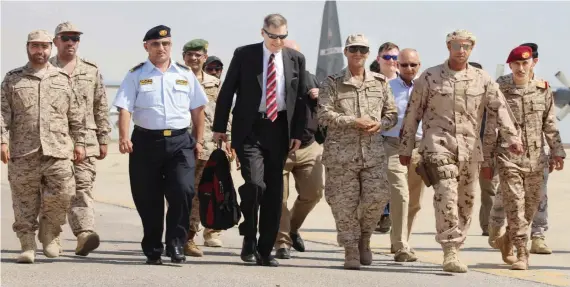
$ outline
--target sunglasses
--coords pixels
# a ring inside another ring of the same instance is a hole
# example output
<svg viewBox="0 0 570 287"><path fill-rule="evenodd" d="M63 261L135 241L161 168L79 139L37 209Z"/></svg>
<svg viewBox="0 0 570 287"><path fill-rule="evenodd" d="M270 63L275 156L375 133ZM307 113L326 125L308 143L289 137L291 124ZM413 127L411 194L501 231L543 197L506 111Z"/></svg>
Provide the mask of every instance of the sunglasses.
<svg viewBox="0 0 570 287"><path fill-rule="evenodd" d="M276 39L278 38L282 40L286 38L287 38L288 34L282 35L273 34L268 32L267 30L263 29L263 30L267 35L268 37L272 39Z"/></svg>
<svg viewBox="0 0 570 287"><path fill-rule="evenodd" d="M80 36L76 35L61 35L60 38L63 42L66 42L70 40L74 42L78 42L80 40Z"/></svg>
<svg viewBox="0 0 570 287"><path fill-rule="evenodd" d="M391 59L395 61L397 61L398 57L397 55L385 55L381 56L381 58L387 61L389 61Z"/></svg>
<svg viewBox="0 0 570 287"><path fill-rule="evenodd" d="M206 71L210 71L208 72L214 71L218 72L223 70L223 67L206 67Z"/></svg>
<svg viewBox="0 0 570 287"><path fill-rule="evenodd" d="M402 67L406 68L409 67L415 68L416 67L420 64L417 63L400 63L399 66Z"/></svg>
<svg viewBox="0 0 570 287"><path fill-rule="evenodd" d="M349 52L352 53L356 53L358 51L362 54L367 54L369 51L369 47L361 46L349 46L348 49Z"/></svg>
<svg viewBox="0 0 570 287"><path fill-rule="evenodd" d="M460 51L461 47L462 48L466 51L468 51L472 49L472 45L471 44L467 44L451 43L451 48L456 51Z"/></svg>

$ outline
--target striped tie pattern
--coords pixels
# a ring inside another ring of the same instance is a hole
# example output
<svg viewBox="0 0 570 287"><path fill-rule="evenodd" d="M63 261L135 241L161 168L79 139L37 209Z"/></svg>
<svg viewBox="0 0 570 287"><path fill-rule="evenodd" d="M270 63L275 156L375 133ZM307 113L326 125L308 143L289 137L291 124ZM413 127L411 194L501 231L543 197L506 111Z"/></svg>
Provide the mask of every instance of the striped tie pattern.
<svg viewBox="0 0 570 287"><path fill-rule="evenodd" d="M276 76L276 70L274 62L274 54L270 54L267 72L266 91L266 113L268 118L273 122L276 120L277 116L276 87L277 87Z"/></svg>

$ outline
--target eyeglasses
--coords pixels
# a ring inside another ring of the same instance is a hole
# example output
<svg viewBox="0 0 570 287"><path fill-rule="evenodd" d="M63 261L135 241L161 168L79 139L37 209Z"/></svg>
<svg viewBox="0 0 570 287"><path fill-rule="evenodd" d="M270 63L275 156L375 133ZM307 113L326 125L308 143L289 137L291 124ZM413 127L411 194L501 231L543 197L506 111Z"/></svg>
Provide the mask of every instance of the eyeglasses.
<svg viewBox="0 0 570 287"><path fill-rule="evenodd" d="M159 48L160 46L164 46L166 49L166 47L170 47L172 43L169 41L155 41L150 43L150 46L154 48Z"/></svg>
<svg viewBox="0 0 570 287"><path fill-rule="evenodd" d="M188 51L184 54L188 56L193 56L197 58L199 58L205 55L203 54L194 52Z"/></svg>
<svg viewBox="0 0 570 287"><path fill-rule="evenodd" d="M462 48L466 51L468 51L472 49L472 45L470 44L469 44L451 43L451 48L456 51L460 51L461 47Z"/></svg>
<svg viewBox="0 0 570 287"><path fill-rule="evenodd" d="M272 39L276 39L278 38L282 40L286 38L288 35L289 34L279 35L270 33L265 29L262 30L267 34L268 37Z"/></svg>
<svg viewBox="0 0 570 287"><path fill-rule="evenodd" d="M66 42L70 40L74 42L78 42L80 40L80 36L76 35L61 35L60 38L63 42Z"/></svg>
<svg viewBox="0 0 570 287"><path fill-rule="evenodd" d="M406 68L409 67L415 68L416 67L420 64L417 63L399 63L399 66L402 67Z"/></svg>
<svg viewBox="0 0 570 287"><path fill-rule="evenodd" d="M362 54L367 54L369 51L369 47L361 46L349 46L348 49L349 52L352 53L356 53L358 51Z"/></svg>
<svg viewBox="0 0 570 287"><path fill-rule="evenodd" d="M206 71L210 72L214 71L218 72L223 70L223 67L215 66L217 67L206 67Z"/></svg>
<svg viewBox="0 0 570 287"><path fill-rule="evenodd" d="M385 55L381 56L381 58L387 61L389 61L391 59L395 61L397 61L398 57L397 55Z"/></svg>

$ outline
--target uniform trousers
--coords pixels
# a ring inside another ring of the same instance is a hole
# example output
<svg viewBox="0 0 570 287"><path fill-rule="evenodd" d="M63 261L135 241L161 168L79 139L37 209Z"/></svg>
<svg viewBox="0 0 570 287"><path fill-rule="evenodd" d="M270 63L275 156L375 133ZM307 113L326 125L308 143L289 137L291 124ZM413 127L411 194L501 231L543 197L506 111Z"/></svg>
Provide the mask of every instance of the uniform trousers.
<svg viewBox="0 0 570 287"><path fill-rule="evenodd" d="M166 216L166 229L165 240L167 246L182 246L187 240L191 205L191 201L195 194L194 185L195 160L194 153L195 142L186 129L173 130L170 136L165 136L162 131L148 130L135 126L132 136L133 151L129 156L129 172L132 196L143 225L144 235L141 244L143 251L147 257L153 258L161 255L163 251L162 237L164 224L164 197L169 205Z"/></svg>
<svg viewBox="0 0 570 287"><path fill-rule="evenodd" d="M75 165L75 171L76 193L72 198L68 217L69 224L74 235L77 235L85 231L94 231L95 226L94 203L92 192L93 190L93 186L96 175L96 158L92 156L86 158L81 162Z"/></svg>
<svg viewBox="0 0 570 287"><path fill-rule="evenodd" d="M61 232L61 226L66 223L66 214L69 208L71 198L75 192L75 186L73 162L70 160L44 156L41 150L24 156L11 159L8 164L8 179L10 183L15 221L13 225L13 230L19 238L28 234L34 234L39 227L37 219L39 214L41 220L46 220L55 231Z"/></svg>

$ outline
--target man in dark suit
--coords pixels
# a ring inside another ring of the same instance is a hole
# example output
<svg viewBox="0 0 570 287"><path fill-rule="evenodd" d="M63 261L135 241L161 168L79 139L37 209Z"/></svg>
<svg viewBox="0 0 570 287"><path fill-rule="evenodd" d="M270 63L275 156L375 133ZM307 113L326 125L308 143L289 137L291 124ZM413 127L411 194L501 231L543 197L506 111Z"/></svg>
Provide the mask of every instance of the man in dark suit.
<svg viewBox="0 0 570 287"><path fill-rule="evenodd" d="M232 146L236 151L245 183L239 189L244 222L239 225L240 234L244 236L241 259L246 262L256 261L258 265L269 266L278 266L278 262L270 255L279 229L283 191L283 170L288 152L294 152L300 147L306 120L305 59L303 55L295 50L283 47L283 41L288 35L286 18L278 14L272 14L265 17L261 35L265 38L263 42L240 47L235 50L217 100L214 122L214 139L227 141L226 129L234 93L236 97L235 105L233 109L232 136ZM259 240L257 240L258 208L259 210Z"/></svg>

